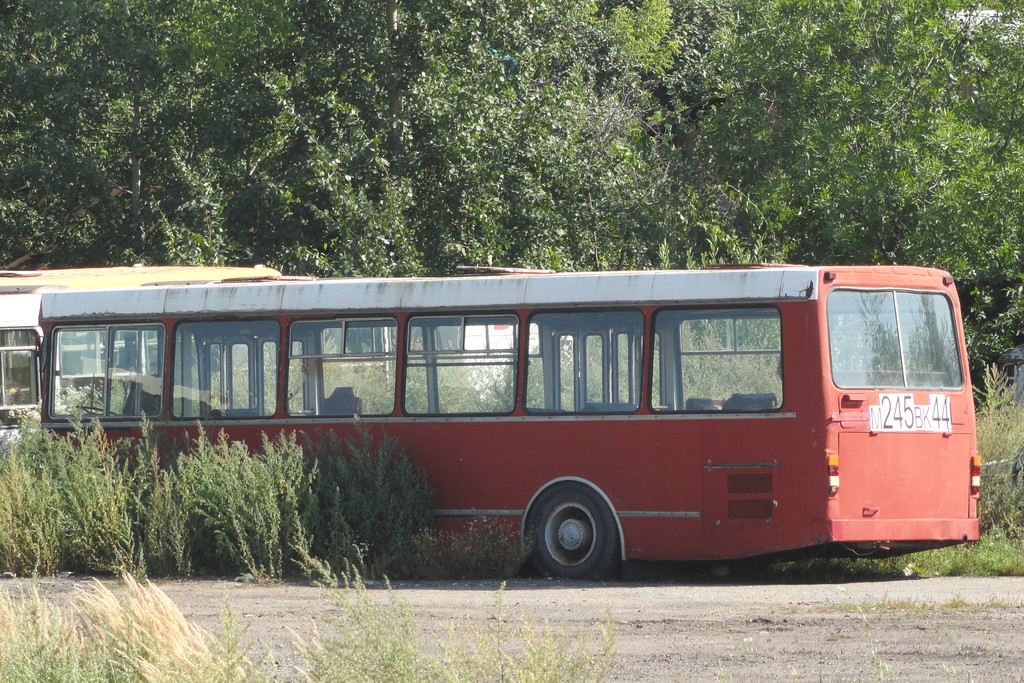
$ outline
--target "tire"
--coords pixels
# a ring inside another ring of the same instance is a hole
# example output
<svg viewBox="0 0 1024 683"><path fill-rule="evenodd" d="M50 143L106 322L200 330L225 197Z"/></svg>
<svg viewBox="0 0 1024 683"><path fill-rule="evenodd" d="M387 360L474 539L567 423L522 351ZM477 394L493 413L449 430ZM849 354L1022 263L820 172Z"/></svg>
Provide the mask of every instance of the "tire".
<svg viewBox="0 0 1024 683"><path fill-rule="evenodd" d="M532 508L527 519L526 532L533 543L532 563L541 575L563 578L605 579L617 575L619 568L619 541L618 530L611 512L600 496L591 488L575 481L556 485L541 494Z"/></svg>

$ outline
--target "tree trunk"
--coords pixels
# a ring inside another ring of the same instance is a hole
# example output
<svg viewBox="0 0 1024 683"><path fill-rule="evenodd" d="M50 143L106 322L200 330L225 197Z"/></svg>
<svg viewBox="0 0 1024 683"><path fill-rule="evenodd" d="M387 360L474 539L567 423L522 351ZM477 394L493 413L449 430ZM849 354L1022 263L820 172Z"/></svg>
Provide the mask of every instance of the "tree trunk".
<svg viewBox="0 0 1024 683"><path fill-rule="evenodd" d="M401 151L401 128L400 124L403 107L403 95L400 85L400 66L398 62L399 19L398 6L398 0L387 0L386 11L386 21L392 59L392 65L389 82L388 101L389 118L391 127L388 139L388 146L391 157L391 162L395 160Z"/></svg>
<svg viewBox="0 0 1024 683"><path fill-rule="evenodd" d="M128 152L130 167L130 205L131 223L134 229L138 247L141 253L147 242L146 230L141 217L142 171L141 151L142 111L142 98L139 73L136 65L133 69L131 78L132 104L133 113L128 143ZM132 25L132 18L128 0L122 0L122 9L126 21L128 46L134 46L134 33Z"/></svg>

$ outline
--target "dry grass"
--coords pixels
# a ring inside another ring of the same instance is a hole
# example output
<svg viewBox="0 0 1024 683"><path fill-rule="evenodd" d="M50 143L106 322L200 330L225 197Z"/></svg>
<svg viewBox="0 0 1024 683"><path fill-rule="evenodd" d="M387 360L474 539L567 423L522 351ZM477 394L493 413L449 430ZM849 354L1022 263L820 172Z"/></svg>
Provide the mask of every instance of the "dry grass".
<svg viewBox="0 0 1024 683"><path fill-rule="evenodd" d="M327 599L341 610L341 617L327 620L308 643L295 643L306 665L304 673L308 681L389 681L415 683L426 681L442 683L493 681L518 681L524 683L563 683L600 681L607 678L614 658L614 637L610 616L602 626L595 645L583 634L556 633L547 625L538 626L530 621L512 622L507 617L501 589L498 593L495 614L485 626L452 625L445 640L437 644L442 654L440 658L430 654L421 639L410 608L388 587L385 601L368 592L359 575L353 574L346 580L347 588L327 591Z"/></svg>
<svg viewBox="0 0 1024 683"><path fill-rule="evenodd" d="M97 581L76 595L70 607L63 611L42 600L35 589L20 597L0 593L0 681L150 681L203 682L224 683L266 680L261 662L251 660L240 640L241 633L229 618L225 621L222 635L214 635L190 623L164 593L147 582L142 584L126 576L122 595L117 595Z"/></svg>
<svg viewBox="0 0 1024 683"><path fill-rule="evenodd" d="M222 620L222 627L216 635L189 622L166 594L151 584L126 577L116 593L97 581L77 592L63 610L41 599L34 587L19 597L0 590L0 681L72 683L106 682L245 683L271 680L269 661L253 658L242 640L243 632L229 615ZM341 609L339 618L323 619L305 639L295 636L294 648L304 663L295 673L309 681L438 681L506 681L566 683L606 679L613 660L614 639L609 616L595 643L584 635L556 633L546 625L538 627L526 620L518 624L508 621L499 590L496 614L484 628L451 628L444 643L423 643L409 607L388 588L385 600L368 592L357 574L342 588L325 591L329 601Z"/></svg>

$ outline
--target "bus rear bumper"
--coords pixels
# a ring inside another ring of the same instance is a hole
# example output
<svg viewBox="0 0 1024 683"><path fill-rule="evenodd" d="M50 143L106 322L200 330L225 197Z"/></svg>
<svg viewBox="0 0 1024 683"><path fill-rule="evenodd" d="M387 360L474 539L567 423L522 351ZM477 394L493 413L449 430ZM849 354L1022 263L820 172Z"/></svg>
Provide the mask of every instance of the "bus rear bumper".
<svg viewBox="0 0 1024 683"><path fill-rule="evenodd" d="M919 543L924 546L944 545L977 540L979 536L979 523L977 518L948 519L830 520L829 525L832 540L841 543L871 543L876 545L888 542L901 543Z"/></svg>

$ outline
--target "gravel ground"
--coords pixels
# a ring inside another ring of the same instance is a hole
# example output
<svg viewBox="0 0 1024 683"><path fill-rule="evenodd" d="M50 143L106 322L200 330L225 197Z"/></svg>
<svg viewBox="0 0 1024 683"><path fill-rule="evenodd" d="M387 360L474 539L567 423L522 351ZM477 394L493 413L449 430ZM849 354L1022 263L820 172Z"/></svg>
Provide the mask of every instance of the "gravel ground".
<svg viewBox="0 0 1024 683"><path fill-rule="evenodd" d="M596 651L600 624L610 616L615 630L615 653L612 681L889 680L1024 681L1024 578L922 578L832 583L764 583L692 577L655 582L584 583L522 578L508 582L503 599L509 619L549 625L561 634L585 633ZM291 648L294 639L310 632L314 622L340 614L321 589L296 582L264 586L225 580L182 580L157 583L191 621L215 630L226 607L240 615L256 651L270 652L280 679L295 678L298 661ZM470 636L494 619L499 582L401 583L394 584L395 594L410 607L425 642L436 644L454 634ZM38 580L40 595L61 605L90 583L79 576ZM0 588L16 592L27 589L27 580L11 579L0 582ZM381 585L372 584L371 594L388 599Z"/></svg>

